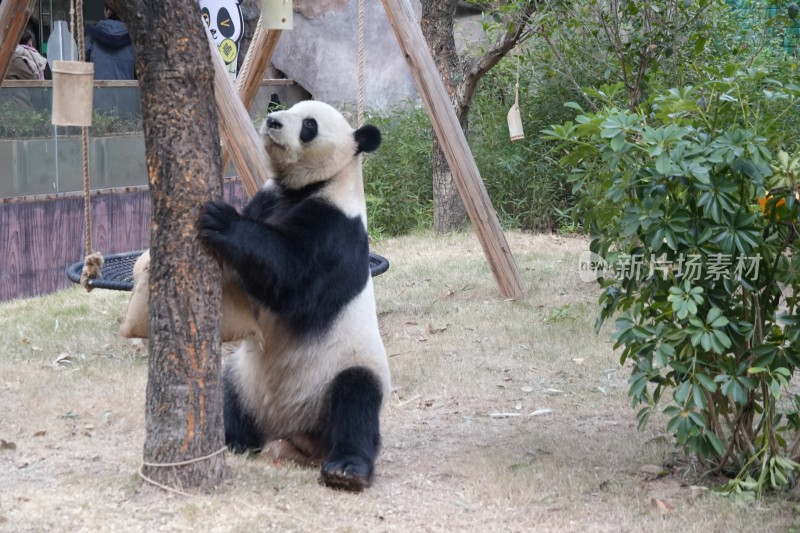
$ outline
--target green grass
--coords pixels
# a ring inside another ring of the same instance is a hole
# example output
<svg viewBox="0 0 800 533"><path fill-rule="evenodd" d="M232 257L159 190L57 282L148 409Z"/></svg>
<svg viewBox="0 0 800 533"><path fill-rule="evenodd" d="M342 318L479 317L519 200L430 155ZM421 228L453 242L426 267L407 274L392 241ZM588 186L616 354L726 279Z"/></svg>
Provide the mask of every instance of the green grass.
<svg viewBox="0 0 800 533"><path fill-rule="evenodd" d="M145 431L146 345L119 338L116 333L127 294L98 290L88 294L78 288L47 296L0 304L0 437L17 448L0 452L3 487L0 502L0 530L74 530L367 531L778 531L797 525L795 508L785 496L771 497L757 506L735 504L708 491L697 497L689 485L713 486L680 457L661 435L658 416L640 433L626 395L629 369L620 368L606 331L597 336L593 329L597 288L577 279L577 256L588 245L584 240L513 233L506 236L530 295L522 301L504 301L499 295L477 239L469 232L438 238L423 232L407 237L377 239L372 249L391 260L390 271L374 279L380 324L393 375L394 389L382 419L383 445L374 486L357 496L335 492L316 484L316 471L227 455L229 477L213 494L181 497L142 484L135 474L141 463ZM666 464L670 475L650 481L639 473L640 465ZM653 499L667 502L675 510L663 515L653 509ZM69 360L53 362L63 353Z"/></svg>

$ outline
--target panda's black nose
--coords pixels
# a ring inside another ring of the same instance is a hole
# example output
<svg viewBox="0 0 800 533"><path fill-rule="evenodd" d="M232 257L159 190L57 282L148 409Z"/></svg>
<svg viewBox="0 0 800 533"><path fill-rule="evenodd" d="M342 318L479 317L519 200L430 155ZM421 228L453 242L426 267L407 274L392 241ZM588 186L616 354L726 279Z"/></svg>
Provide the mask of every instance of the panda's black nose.
<svg viewBox="0 0 800 533"><path fill-rule="evenodd" d="M269 129L281 129L282 125L279 121L275 119L270 116L268 116L266 120L266 124Z"/></svg>

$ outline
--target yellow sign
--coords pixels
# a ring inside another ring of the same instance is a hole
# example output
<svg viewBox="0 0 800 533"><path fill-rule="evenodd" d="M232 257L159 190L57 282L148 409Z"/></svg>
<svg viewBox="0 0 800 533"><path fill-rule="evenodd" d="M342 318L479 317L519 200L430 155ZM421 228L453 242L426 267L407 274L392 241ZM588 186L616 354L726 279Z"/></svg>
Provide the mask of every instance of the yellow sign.
<svg viewBox="0 0 800 533"><path fill-rule="evenodd" d="M237 45L233 40L229 39L224 39L219 45L219 50L222 57L226 64L233 62L237 56Z"/></svg>

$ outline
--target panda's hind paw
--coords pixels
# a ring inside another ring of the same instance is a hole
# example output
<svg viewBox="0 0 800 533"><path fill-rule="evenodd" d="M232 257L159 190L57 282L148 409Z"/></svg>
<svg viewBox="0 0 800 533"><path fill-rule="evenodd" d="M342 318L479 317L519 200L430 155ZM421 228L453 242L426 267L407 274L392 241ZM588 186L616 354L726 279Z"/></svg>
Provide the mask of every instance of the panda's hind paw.
<svg viewBox="0 0 800 533"><path fill-rule="evenodd" d="M319 482L333 489L344 490L354 492L359 492L372 485L373 467L369 462L362 458L355 456L346 456L340 458L326 460L322 466L320 475Z"/></svg>

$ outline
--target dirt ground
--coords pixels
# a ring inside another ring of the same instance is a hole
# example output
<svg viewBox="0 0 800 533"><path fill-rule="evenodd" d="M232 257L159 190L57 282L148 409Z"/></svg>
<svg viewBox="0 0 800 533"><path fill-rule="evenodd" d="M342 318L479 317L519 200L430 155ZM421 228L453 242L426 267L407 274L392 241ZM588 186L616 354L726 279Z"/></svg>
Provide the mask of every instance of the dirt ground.
<svg viewBox="0 0 800 533"><path fill-rule="evenodd" d="M713 494L713 484L673 449L658 416L641 432L626 396L628 370L620 366L606 330L594 334L597 288L578 279L577 256L588 245L584 240L511 233L507 238L530 292L524 301L511 302L500 299L476 238L471 233L440 238L425 235L380 241L374 246L393 266L375 281L381 326L393 374L394 390L382 419L383 444L374 485L361 494L337 493L318 484L315 470L226 455L229 477L213 494L182 496L143 483L137 474L142 458L147 349L145 345L117 337L116 330L128 294L97 290L88 295L77 288L41 298L0 303L0 531L584 531L783 531L800 526L797 505L782 497L744 505Z"/></svg>

